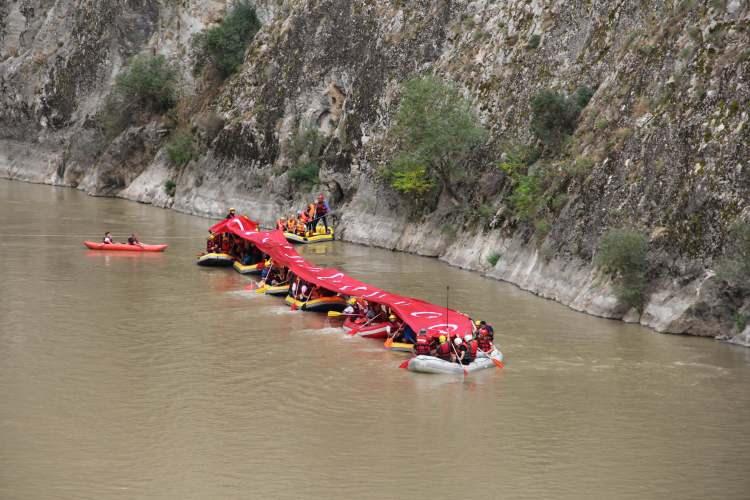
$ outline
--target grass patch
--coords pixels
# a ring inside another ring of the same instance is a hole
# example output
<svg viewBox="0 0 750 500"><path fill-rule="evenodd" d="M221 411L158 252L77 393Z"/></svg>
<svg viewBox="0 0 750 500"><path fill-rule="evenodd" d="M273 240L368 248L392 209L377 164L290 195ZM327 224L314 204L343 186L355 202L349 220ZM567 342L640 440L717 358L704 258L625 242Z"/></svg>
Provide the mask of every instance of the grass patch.
<svg viewBox="0 0 750 500"><path fill-rule="evenodd" d="M487 262L494 268L501 257L501 255L500 254L496 252L492 252L487 258Z"/></svg>
<svg viewBox="0 0 750 500"><path fill-rule="evenodd" d="M174 197L176 192L176 182L171 179L169 179L165 181L164 186L164 190L166 194L170 197Z"/></svg>

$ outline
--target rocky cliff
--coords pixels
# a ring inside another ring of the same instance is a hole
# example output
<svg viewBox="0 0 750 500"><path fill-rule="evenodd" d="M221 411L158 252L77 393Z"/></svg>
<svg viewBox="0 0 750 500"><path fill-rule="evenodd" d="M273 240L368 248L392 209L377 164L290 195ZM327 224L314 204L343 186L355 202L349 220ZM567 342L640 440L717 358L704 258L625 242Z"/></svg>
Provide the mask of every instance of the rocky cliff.
<svg viewBox="0 0 750 500"><path fill-rule="evenodd" d="M119 196L200 215L215 215L231 204L269 224L319 191L328 193L337 212L338 235L345 240L435 256L455 265L476 270L589 313L643 324L664 332L730 336L740 334L750 314L749 297L715 276L715 264L725 251L729 227L739 220L749 221L750 8L743 0L657 1L508 0L295 0L255 3L264 26L249 45L240 71L225 81L191 73L189 42L191 35L222 20L229 2L204 0L6 0L0 7L0 176L77 187L92 194ZM433 203L421 207L391 189L379 173L393 154L388 135L400 97L400 84L411 76L430 73L457 84L473 103L491 137L453 189L462 194L459 205L439 194ZM544 88L571 95L579 87L594 91L562 153L545 161L555 175L551 201L539 221L523 221L508 208L513 182L497 165L510 150L535 143L530 130L530 99ZM176 118L154 117L113 137L103 137L96 119L114 79L133 54L163 54L181 68L181 98ZM591 264L602 234L610 227L635 227L649 237L646 299L641 310L622 305L613 292L612 282ZM317 186L290 182L295 136L311 128L324 140ZM199 154L182 167L169 162L163 147L174 127L188 128L200 144ZM168 179L176 184L173 194L163 187Z"/></svg>

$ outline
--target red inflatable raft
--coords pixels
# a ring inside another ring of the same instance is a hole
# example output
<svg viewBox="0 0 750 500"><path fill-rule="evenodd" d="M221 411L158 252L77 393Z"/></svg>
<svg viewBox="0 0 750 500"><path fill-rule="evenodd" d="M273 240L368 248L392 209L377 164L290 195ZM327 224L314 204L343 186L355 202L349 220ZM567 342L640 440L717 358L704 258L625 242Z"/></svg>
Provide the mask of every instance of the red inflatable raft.
<svg viewBox="0 0 750 500"><path fill-rule="evenodd" d="M162 252L169 246L166 244L155 245L139 244L133 245L121 243L106 244L99 242L84 241L84 245L88 248L92 250L120 251L141 252Z"/></svg>
<svg viewBox="0 0 750 500"><path fill-rule="evenodd" d="M343 324L344 330L349 333L356 328L357 330L356 335L367 338L382 339L386 339L388 336L388 329L389 323L385 322L372 323L365 325L365 320L360 323L354 320L350 317L347 317Z"/></svg>

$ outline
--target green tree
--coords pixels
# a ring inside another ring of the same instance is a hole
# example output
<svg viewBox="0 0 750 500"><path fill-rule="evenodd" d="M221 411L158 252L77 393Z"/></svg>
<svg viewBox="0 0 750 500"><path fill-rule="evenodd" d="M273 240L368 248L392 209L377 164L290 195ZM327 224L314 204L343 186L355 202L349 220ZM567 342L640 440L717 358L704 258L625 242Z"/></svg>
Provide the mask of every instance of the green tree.
<svg viewBox="0 0 750 500"><path fill-rule="evenodd" d="M397 155L385 170L386 176L394 189L406 194L422 195L439 184L455 200L460 199L453 187L455 179L465 172L471 151L485 140L487 134L475 114L469 101L461 95L456 87L433 76L413 78L404 84L402 97L391 134L398 146Z"/></svg>
<svg viewBox="0 0 750 500"><path fill-rule="evenodd" d="M261 23L257 17L255 9L248 0L237 0L231 7L229 13L218 26L210 28L194 35L191 41L192 53L194 60L194 72L198 72L208 64L212 64L224 79L236 72L242 63L247 46L261 28Z"/></svg>

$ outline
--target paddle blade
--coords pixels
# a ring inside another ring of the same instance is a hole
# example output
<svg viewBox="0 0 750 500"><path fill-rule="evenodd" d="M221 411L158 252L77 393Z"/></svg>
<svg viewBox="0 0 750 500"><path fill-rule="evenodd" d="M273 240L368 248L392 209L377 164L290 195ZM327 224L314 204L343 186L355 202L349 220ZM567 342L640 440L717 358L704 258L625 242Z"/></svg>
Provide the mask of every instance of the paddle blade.
<svg viewBox="0 0 750 500"><path fill-rule="evenodd" d="M297 303L296 301L292 302L292 303L290 307L292 311L296 311L298 308Z"/></svg>
<svg viewBox="0 0 750 500"><path fill-rule="evenodd" d="M354 328L353 328L348 332L347 333L348 335L353 336L359 333L360 329L356 327Z"/></svg>
<svg viewBox="0 0 750 500"><path fill-rule="evenodd" d="M261 294L265 293L266 288L267 287L263 286L258 288L254 291L256 292L254 293Z"/></svg>
<svg viewBox="0 0 750 500"><path fill-rule="evenodd" d="M328 317L338 317L343 316L343 313L336 311L328 311L327 314Z"/></svg>
<svg viewBox="0 0 750 500"><path fill-rule="evenodd" d="M504 368L504 364L502 361L492 358L491 358L493 362L497 368Z"/></svg>
<svg viewBox="0 0 750 500"><path fill-rule="evenodd" d="M384 343L384 347L389 350L392 346L393 342L392 338L388 338Z"/></svg>
<svg viewBox="0 0 750 500"><path fill-rule="evenodd" d="M411 359L407 359L399 365L399 368L404 369L408 369L409 361L410 363Z"/></svg>

